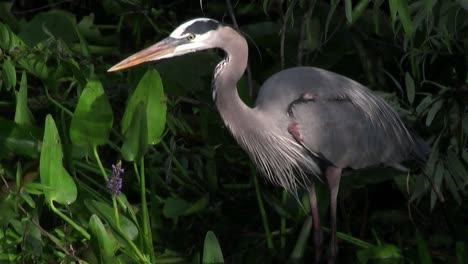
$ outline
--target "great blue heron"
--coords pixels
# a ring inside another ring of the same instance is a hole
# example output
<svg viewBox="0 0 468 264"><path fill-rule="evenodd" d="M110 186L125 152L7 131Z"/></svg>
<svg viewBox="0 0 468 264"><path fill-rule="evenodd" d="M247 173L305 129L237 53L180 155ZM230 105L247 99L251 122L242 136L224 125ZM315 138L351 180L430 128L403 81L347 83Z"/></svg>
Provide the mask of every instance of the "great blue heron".
<svg viewBox="0 0 468 264"><path fill-rule="evenodd" d="M366 87L346 77L325 70L312 67L298 67L287 69L275 74L266 81L260 89L254 109L249 107L240 99L235 85L246 69L248 57L248 46L244 37L232 27L207 18L197 18L184 23L178 27L165 39L133 55L112 67L109 71L116 71L146 62L169 58L212 48L225 50L226 56L215 68L213 80L213 98L217 108L225 124L265 177L289 191L294 192L303 187L308 188L313 225L313 235L315 247L315 261L319 262L322 239L314 182L316 178L326 179L330 190L331 241L328 257L329 263L335 263L337 251L336 224L336 203L342 169L347 168L357 169L380 164L398 167L400 162L409 159L415 159L423 162L427 159L428 147L426 143L407 129L395 111L382 99L374 94Z"/></svg>

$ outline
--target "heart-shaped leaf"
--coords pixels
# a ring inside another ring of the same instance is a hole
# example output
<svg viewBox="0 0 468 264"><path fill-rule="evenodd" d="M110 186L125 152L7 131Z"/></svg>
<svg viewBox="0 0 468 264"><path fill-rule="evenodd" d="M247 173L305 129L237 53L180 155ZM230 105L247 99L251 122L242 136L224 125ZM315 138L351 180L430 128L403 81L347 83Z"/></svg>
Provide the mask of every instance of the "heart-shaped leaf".
<svg viewBox="0 0 468 264"><path fill-rule="evenodd" d="M136 110L139 105L144 105L147 118L146 120L147 124L147 144L158 144L164 131L166 119L166 105L162 82L159 74L155 69L150 69L143 76L129 100L121 122L122 133L125 134L129 129Z"/></svg>
<svg viewBox="0 0 468 264"><path fill-rule="evenodd" d="M133 116L129 127L124 136L124 141L123 145L121 149L121 153L124 160L128 161L132 161L139 160L144 154L146 150L148 144L147 135L147 118L144 103L140 103L136 108L136 111L133 112Z"/></svg>
<svg viewBox="0 0 468 264"><path fill-rule="evenodd" d="M107 97L104 92L102 85L99 81L89 81L85 87L80 97L73 116L70 127L70 138L73 143L77 145L100 145L105 144L109 136L112 127L113 117L112 110Z"/></svg>
<svg viewBox="0 0 468 264"><path fill-rule="evenodd" d="M59 135L54 121L51 115L47 115L45 124L45 128L40 158L40 175L41 183L49 187L43 191L46 199L49 204L55 201L61 204L71 204L76 200L77 194L77 189L74 181L62 165L62 159L63 157L62 148Z"/></svg>

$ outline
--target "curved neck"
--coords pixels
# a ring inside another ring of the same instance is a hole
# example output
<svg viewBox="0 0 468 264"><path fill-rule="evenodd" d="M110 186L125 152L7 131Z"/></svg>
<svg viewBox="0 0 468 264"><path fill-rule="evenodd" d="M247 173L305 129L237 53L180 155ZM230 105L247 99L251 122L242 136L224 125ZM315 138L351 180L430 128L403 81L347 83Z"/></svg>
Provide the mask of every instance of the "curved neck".
<svg viewBox="0 0 468 264"><path fill-rule="evenodd" d="M241 99L238 94L236 86L237 82L242 76L247 66L248 54L248 46L246 40L236 31L229 27L223 27L218 38L219 43L218 47L226 51L227 57L216 66L213 82L213 95L217 108L225 123L231 130L235 136L236 130L247 125L248 121L253 119L253 110L246 105Z"/></svg>

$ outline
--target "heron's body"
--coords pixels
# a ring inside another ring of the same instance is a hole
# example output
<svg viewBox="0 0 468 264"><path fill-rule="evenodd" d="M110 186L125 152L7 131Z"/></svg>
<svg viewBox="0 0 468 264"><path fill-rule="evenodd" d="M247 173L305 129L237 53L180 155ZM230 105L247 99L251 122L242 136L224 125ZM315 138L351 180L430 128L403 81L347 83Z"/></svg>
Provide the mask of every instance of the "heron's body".
<svg viewBox="0 0 468 264"><path fill-rule="evenodd" d="M393 109L382 99L360 84L346 77L321 69L310 67L298 67L284 70L270 77L260 89L254 109L249 107L238 96L236 84L243 74L247 66L248 48L246 40L235 30L212 19L201 18L188 21L180 26L166 39L130 57L111 68L110 71L119 70L147 61L173 57L200 50L212 48L221 48L226 52L226 58L219 63L215 70L213 81L213 98L223 120L235 138L246 151L257 166L268 179L292 192L302 187L308 188L314 229L315 255L316 262L320 261L320 247L322 240L315 193L314 180L318 177L324 176L330 188L330 209L332 234L329 257L329 263L334 263L337 251L336 241L336 202L342 169L350 167L356 169L382 164L395 165L404 160L414 158L424 161L426 157L428 148L424 142L409 132Z"/></svg>

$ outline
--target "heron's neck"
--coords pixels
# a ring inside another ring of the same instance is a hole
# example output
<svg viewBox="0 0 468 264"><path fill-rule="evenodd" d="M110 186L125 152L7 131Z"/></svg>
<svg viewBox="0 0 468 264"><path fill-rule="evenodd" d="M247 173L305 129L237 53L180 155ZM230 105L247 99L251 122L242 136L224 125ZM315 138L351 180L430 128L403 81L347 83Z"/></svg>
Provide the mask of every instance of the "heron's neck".
<svg viewBox="0 0 468 264"><path fill-rule="evenodd" d="M248 127L248 125L254 123L256 113L242 101L238 94L236 86L237 82L242 76L247 66L248 54L248 48L246 40L238 33L234 30L230 28L224 28L228 31L222 35L226 38L221 40L222 46L227 55L225 59L219 63L215 70L215 75L213 81L213 96L218 110L223 120L235 136L238 129Z"/></svg>

